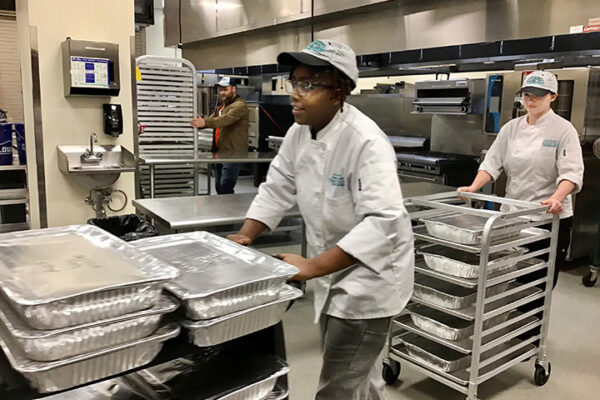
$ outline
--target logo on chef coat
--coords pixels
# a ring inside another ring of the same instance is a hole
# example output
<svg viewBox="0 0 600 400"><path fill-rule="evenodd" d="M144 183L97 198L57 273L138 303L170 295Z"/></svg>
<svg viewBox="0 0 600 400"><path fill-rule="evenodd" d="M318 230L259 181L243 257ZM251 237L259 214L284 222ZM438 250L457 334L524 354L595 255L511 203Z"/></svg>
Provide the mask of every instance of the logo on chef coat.
<svg viewBox="0 0 600 400"><path fill-rule="evenodd" d="M542 144L543 147L557 148L558 146L558 140L546 139L545 139Z"/></svg>
<svg viewBox="0 0 600 400"><path fill-rule="evenodd" d="M336 186L341 187L345 186L345 179L342 175L335 173L330 176L329 181L332 186Z"/></svg>

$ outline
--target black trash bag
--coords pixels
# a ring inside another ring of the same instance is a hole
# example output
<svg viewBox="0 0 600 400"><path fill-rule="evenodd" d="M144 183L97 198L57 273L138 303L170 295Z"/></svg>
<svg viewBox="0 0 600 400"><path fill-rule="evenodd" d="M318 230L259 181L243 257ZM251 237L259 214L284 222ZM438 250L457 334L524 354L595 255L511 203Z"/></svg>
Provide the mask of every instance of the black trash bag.
<svg viewBox="0 0 600 400"><path fill-rule="evenodd" d="M126 241L132 241L145 238L157 236L159 235L158 230L150 223L141 218L137 215L133 214L128 214L126 215L112 216L104 218L92 218L88 220L88 224L100 227L102 229Z"/></svg>

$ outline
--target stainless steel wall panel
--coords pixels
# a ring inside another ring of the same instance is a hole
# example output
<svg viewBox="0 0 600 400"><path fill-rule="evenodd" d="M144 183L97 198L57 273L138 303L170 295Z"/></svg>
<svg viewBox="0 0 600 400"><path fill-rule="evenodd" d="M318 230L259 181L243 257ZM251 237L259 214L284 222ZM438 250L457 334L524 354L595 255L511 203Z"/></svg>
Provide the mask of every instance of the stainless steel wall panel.
<svg viewBox="0 0 600 400"><path fill-rule="evenodd" d="M482 133L483 115L467 115L463 116L455 115L434 115L432 119L431 128L431 150L441 152L463 154L475 156L479 156L481 152L486 144L486 136Z"/></svg>
<svg viewBox="0 0 600 400"><path fill-rule="evenodd" d="M563 34L569 31L569 26L585 23L590 15L600 14L600 3L596 0L574 0L567 3L563 0L531 0L527 1L505 0L474 0L466 2L461 0L447 0L380 2L361 2L364 7L348 8L358 2L348 0L315 0L315 13L319 8L319 4L324 3L327 11L342 7L338 4L346 4L347 9L319 16L315 22L315 38L330 38L347 43L359 54L365 54L471 43L475 43ZM275 29L260 29L253 25L254 31L223 40L215 41L194 33L198 28L190 28L190 32L184 32L184 55L202 69L274 63L278 53L285 50L297 50L303 48L310 40L310 1L302 0L299 18L289 16L287 21L298 22L281 26L278 22ZM171 30L175 28L167 23L167 44L177 44L169 39ZM196 24L201 24L205 17L192 17ZM269 13L272 18L268 26L273 26L273 14Z"/></svg>
<svg viewBox="0 0 600 400"><path fill-rule="evenodd" d="M252 1L235 0L216 0L216 30L217 32L227 31L236 28L248 26L249 29L251 27L248 16Z"/></svg>
<svg viewBox="0 0 600 400"><path fill-rule="evenodd" d="M431 134L431 115L424 115L412 114L413 107L412 102L415 99L411 96L406 96L391 94L372 95L355 95L347 97L346 102L353 105L376 122L381 129L392 135L424 137L429 138Z"/></svg>

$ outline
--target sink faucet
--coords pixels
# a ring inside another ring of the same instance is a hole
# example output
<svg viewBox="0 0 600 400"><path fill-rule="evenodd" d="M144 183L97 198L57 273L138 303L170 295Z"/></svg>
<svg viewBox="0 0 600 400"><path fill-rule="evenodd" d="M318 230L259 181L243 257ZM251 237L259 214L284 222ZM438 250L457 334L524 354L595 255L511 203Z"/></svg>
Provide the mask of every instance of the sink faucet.
<svg viewBox="0 0 600 400"><path fill-rule="evenodd" d="M83 162L98 162L102 160L102 156L103 156L101 152L94 153L94 143L98 142L97 136L96 134L92 132L90 136L90 148L85 151L81 156L82 163Z"/></svg>
<svg viewBox="0 0 600 400"><path fill-rule="evenodd" d="M90 136L90 145L89 152L90 154L94 154L93 145L98 142L97 137L97 136L93 131Z"/></svg>

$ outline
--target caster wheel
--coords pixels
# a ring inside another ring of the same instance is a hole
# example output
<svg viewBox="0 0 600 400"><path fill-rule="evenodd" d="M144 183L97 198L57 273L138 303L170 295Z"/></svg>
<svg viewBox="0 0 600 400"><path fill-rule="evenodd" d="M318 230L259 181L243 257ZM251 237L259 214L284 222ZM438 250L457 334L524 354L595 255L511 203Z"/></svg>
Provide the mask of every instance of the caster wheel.
<svg viewBox="0 0 600 400"><path fill-rule="evenodd" d="M546 371L544 367L540 365L536 365L535 367L534 380L536 385L541 386L545 385L547 382L550 376L551 372L551 365L549 362L548 366L548 370Z"/></svg>
<svg viewBox="0 0 600 400"><path fill-rule="evenodd" d="M399 376L401 367L399 362L392 360L387 361L389 362L384 362L383 365L382 376L385 382L389 385L394 384L397 380Z"/></svg>
<svg viewBox="0 0 600 400"><path fill-rule="evenodd" d="M586 287L593 287L597 282L597 274L591 271L583 277L582 278L582 284Z"/></svg>

